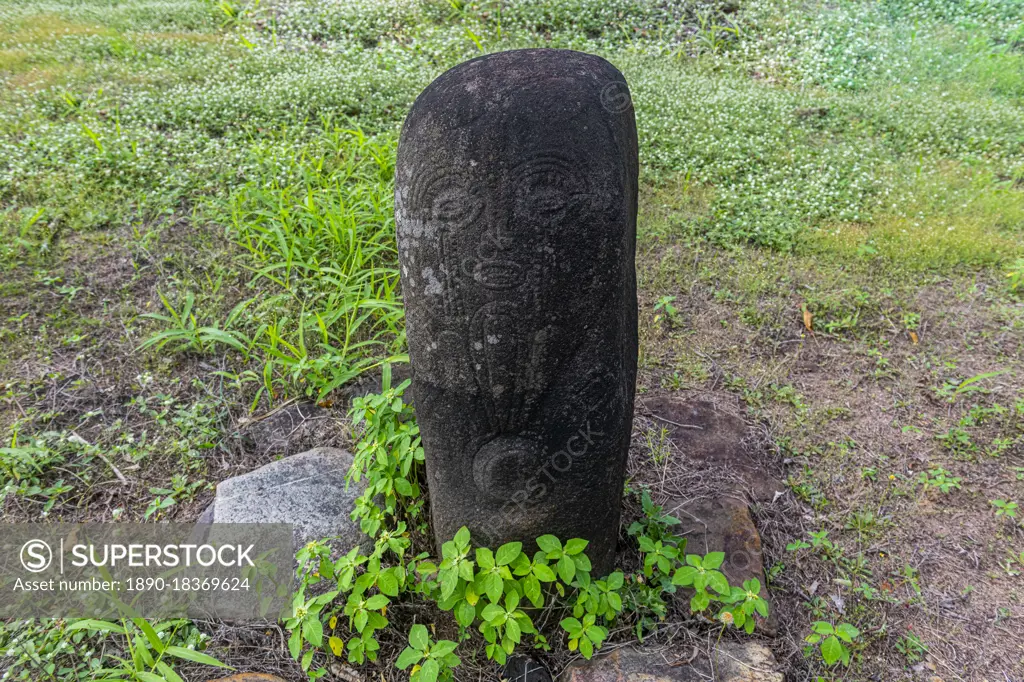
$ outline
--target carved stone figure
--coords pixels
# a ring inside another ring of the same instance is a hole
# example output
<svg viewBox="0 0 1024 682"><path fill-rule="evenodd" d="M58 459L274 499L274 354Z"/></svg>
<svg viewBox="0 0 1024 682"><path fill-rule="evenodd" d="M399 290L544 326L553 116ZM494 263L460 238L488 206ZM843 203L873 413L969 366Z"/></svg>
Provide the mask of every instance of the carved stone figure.
<svg viewBox="0 0 1024 682"><path fill-rule="evenodd" d="M545 533L587 539L596 575L610 569L614 557L632 419L637 356L637 303L634 265L638 170L636 127L628 88L620 72L600 57L567 50L531 49L492 54L463 63L440 76L419 96L405 122L399 143L396 185L396 220L409 345L414 372L413 394L424 445L433 522L440 543L466 524L477 542L491 546L518 539L532 552L534 538Z"/></svg>

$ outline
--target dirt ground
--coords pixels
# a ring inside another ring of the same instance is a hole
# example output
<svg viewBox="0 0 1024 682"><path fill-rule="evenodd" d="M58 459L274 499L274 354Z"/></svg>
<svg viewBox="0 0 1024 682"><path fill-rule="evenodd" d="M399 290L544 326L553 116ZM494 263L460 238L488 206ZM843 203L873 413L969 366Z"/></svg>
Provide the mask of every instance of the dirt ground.
<svg viewBox="0 0 1024 682"><path fill-rule="evenodd" d="M641 390L654 393L670 388L690 397L716 397L765 430L769 453L783 466L792 495L759 511L758 518L782 633L773 646L796 680L808 674L801 648L808 618L850 621L865 633L857 679L1020 679L1024 671L1024 630L1021 626L1022 530L1017 520L998 515L990 500L1018 500L1022 492L1024 450L1021 381L1024 308L1001 297L997 282L969 275L918 282L910 277L846 265L830 268L793 258L665 244L651 250L644 259L646 310L663 295L675 295L676 320L647 318L643 331ZM828 544L797 549L791 543L825 531ZM945 491L933 482L941 475L956 482ZM849 320L839 332L827 332L829 322Z"/></svg>

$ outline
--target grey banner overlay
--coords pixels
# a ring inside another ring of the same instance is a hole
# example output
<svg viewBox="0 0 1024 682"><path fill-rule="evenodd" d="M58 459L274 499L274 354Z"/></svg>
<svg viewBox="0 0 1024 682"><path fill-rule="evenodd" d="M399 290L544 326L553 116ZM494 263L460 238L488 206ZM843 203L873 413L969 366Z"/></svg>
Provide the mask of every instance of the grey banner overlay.
<svg viewBox="0 0 1024 682"><path fill-rule="evenodd" d="M207 617L228 620L272 620L280 617L293 591L294 557L292 525L286 524L214 524L210 525L109 523L105 524L0 524L0 618L56 617L119 618Z"/></svg>

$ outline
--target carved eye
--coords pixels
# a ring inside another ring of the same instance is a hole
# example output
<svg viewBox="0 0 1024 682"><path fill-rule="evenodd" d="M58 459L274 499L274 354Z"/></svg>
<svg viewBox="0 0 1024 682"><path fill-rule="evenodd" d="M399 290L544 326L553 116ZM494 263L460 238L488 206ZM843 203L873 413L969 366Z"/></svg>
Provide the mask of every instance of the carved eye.
<svg viewBox="0 0 1024 682"><path fill-rule="evenodd" d="M565 187L553 183L551 184L542 184L533 188L531 193L531 197L534 209L539 212L549 214L557 212L565 208L570 202L572 195Z"/></svg>
<svg viewBox="0 0 1024 682"><path fill-rule="evenodd" d="M417 183L415 200L425 219L446 224L466 224L479 216L483 209L483 193L478 185L473 184L466 178L456 175L442 173L427 176Z"/></svg>
<svg viewBox="0 0 1024 682"><path fill-rule="evenodd" d="M516 203L518 212L545 218L555 217L573 204L583 193L583 187L577 176L559 163L541 163L529 169L518 185L516 193Z"/></svg>
<svg viewBox="0 0 1024 682"><path fill-rule="evenodd" d="M457 196L455 191L450 190L439 196L434 198L431 213L431 217L437 220L448 222L455 221L467 212L466 196Z"/></svg>

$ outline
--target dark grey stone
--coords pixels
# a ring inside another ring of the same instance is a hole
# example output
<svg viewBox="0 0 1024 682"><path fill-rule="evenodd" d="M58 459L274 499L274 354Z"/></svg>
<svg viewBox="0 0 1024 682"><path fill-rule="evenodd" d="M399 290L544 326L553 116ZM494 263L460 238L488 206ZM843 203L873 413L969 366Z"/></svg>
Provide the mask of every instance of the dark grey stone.
<svg viewBox="0 0 1024 682"><path fill-rule="evenodd" d="M328 437L331 427L330 411L324 409L312 402L297 402L285 406L245 426L241 432L246 444L254 450L260 458L270 455L290 455L307 450L318 445L337 441Z"/></svg>
<svg viewBox="0 0 1024 682"><path fill-rule="evenodd" d="M492 54L461 64L436 79L417 99L405 123L397 153L396 218L409 347L415 372L413 392L424 445L434 527L440 543L466 524L478 543L492 545L516 539L528 543L544 533L587 539L596 574L609 570L613 561L632 418L637 356L637 302L634 264L638 165L636 128L628 88L622 75L603 58L567 50L531 49Z"/></svg>
<svg viewBox="0 0 1024 682"><path fill-rule="evenodd" d="M677 643L664 648L653 644L631 648L621 648L597 655L590 661L580 659L572 663L559 678L564 682L704 682L711 679L720 682L783 682L784 677L771 650L762 643L747 639L742 641L720 641L709 647L681 646Z"/></svg>
<svg viewBox="0 0 1024 682"><path fill-rule="evenodd" d="M197 519L196 521L196 525L203 526L208 525L213 523L214 503L210 503L203 511Z"/></svg>
<svg viewBox="0 0 1024 682"><path fill-rule="evenodd" d="M509 657L502 669L502 679L508 682L552 682L552 675L548 669L531 656L525 655L514 655Z"/></svg>
<svg viewBox="0 0 1024 682"><path fill-rule="evenodd" d="M212 523L293 523L296 549L312 540L339 538L332 545L344 552L358 544L365 549L372 548L372 543L350 516L356 500L363 492L363 487L354 483L346 489L346 476L354 459L348 451L332 448L318 448L276 461L243 475L224 480L218 484L212 515Z"/></svg>

